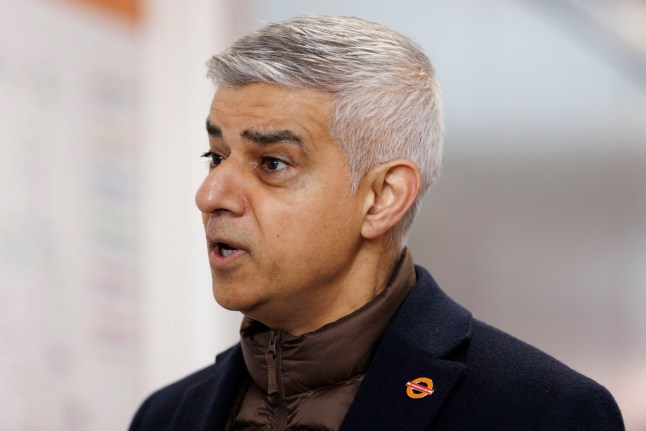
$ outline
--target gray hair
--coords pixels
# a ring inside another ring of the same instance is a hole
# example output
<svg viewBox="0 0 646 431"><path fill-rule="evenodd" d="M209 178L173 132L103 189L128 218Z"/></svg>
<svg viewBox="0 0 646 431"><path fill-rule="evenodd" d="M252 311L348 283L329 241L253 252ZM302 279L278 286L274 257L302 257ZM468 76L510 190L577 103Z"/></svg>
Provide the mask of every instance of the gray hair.
<svg viewBox="0 0 646 431"><path fill-rule="evenodd" d="M409 159L418 166L422 179L421 190L412 208L391 232L393 240L403 243L421 204L423 195L439 176L444 132L441 98L433 67L421 48L407 37L382 25L354 17L305 16L267 25L241 38L228 48L208 61L208 77L217 85L236 87L258 82L273 84L290 88L311 89L332 93L335 99L329 122L331 135L346 153L351 173L351 189L355 194L363 176L375 165L397 159Z"/></svg>

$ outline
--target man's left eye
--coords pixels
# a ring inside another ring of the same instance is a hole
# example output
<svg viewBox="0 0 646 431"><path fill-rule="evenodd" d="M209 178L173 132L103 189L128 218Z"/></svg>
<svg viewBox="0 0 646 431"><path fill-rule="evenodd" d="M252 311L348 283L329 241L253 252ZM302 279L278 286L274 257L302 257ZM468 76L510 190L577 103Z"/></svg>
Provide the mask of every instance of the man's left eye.
<svg viewBox="0 0 646 431"><path fill-rule="evenodd" d="M266 170L271 171L279 171L284 169L288 167L289 165L285 162L279 159L274 158L270 157L265 157L262 161L262 165L264 166Z"/></svg>

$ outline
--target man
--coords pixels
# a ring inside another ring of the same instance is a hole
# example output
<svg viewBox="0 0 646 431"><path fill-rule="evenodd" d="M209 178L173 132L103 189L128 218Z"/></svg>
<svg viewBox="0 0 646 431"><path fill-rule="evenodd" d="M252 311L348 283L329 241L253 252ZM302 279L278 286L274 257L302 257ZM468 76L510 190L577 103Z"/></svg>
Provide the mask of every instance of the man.
<svg viewBox="0 0 646 431"><path fill-rule="evenodd" d="M601 386L533 348L471 317L470 313L448 298L423 268L415 267L404 242L424 194L438 176L443 132L441 103L433 68L420 48L403 35L374 23L347 17L299 17L263 28L244 37L209 62L209 76L218 87L207 120L210 169L195 198L204 222L215 300L224 307L244 313L240 344L217 356L215 364L153 394L144 402L132 422L131 430L575 430L622 430L622 418L612 396Z"/></svg>

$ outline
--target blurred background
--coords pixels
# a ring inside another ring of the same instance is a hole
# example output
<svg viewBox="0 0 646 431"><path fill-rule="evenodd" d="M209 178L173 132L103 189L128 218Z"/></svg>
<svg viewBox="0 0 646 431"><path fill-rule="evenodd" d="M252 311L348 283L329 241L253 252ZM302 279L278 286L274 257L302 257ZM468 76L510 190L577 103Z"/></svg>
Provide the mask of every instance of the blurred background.
<svg viewBox="0 0 646 431"><path fill-rule="evenodd" d="M629 430L646 431L646 203L646 5L642 0L511 0L353 1L97 0L0 0L0 404L0 430L73 430L96 431L125 429L141 400L153 390L212 362L215 354L236 341L240 315L220 309L212 299L204 239L193 196L207 168L199 156L208 146L203 124L214 89L205 77L205 60L243 34L268 22L306 13L355 15L383 23L411 36L427 51L437 70L444 97L447 128L444 176L430 193L409 242L417 261L431 270L445 291L472 310L475 316L533 344L606 386L616 396Z"/></svg>

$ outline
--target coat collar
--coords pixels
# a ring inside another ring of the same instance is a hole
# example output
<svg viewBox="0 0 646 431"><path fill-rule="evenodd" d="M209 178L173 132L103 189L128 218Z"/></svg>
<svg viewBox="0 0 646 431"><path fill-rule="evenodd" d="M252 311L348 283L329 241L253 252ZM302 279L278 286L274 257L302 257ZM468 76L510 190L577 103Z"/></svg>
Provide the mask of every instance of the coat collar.
<svg viewBox="0 0 646 431"><path fill-rule="evenodd" d="M424 430L428 429L452 391L465 367L463 363L450 358L449 354L467 343L470 335L472 317L469 312L454 302L440 290L428 272L420 267L416 267L418 284L393 319L383 338L361 386L341 426L341 431L360 429L393 429ZM427 377L433 380L434 393L421 399L411 399L406 394L406 383L419 377Z"/></svg>
<svg viewBox="0 0 646 431"><path fill-rule="evenodd" d="M463 343L468 340L471 334L472 317L470 312L449 298L439 287L428 271L416 264L417 285L393 319L384 338L392 338L409 345L435 358L440 358L446 356Z"/></svg>

